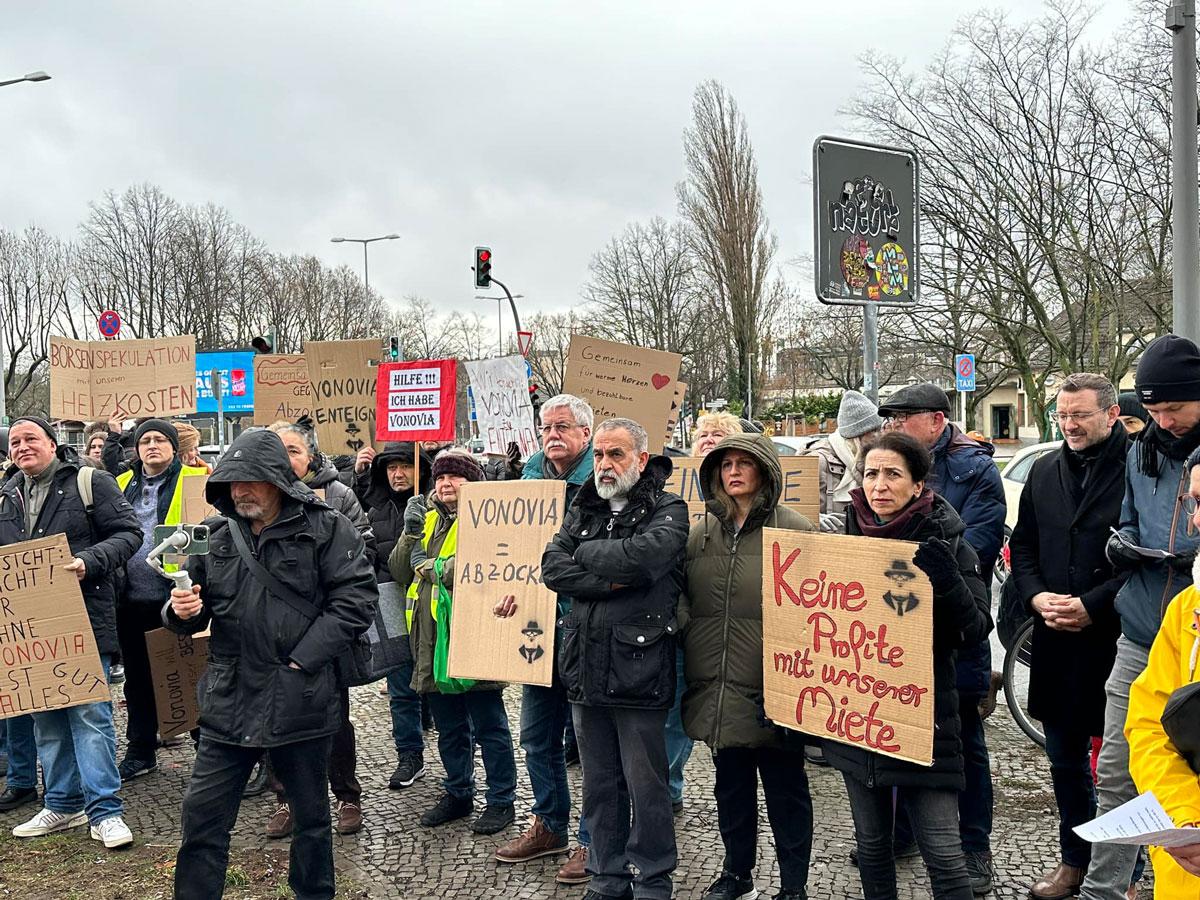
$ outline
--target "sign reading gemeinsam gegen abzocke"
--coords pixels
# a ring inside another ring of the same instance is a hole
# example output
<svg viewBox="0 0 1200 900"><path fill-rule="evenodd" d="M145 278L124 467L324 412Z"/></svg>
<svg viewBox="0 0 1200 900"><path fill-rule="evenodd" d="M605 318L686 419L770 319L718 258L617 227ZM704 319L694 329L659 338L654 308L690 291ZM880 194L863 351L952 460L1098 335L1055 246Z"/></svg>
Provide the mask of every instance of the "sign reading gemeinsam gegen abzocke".
<svg viewBox="0 0 1200 900"><path fill-rule="evenodd" d="M816 295L823 303L852 305L906 305L919 300L919 197L918 158L915 152L822 136L814 145L816 259L815 264Z"/></svg>

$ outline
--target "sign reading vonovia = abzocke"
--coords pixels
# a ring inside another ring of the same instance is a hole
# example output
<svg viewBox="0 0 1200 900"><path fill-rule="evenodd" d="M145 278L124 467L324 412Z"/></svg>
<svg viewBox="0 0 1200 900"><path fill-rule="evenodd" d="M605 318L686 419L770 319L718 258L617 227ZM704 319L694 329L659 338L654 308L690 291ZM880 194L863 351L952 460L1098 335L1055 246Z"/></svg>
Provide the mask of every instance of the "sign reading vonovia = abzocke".
<svg viewBox="0 0 1200 900"><path fill-rule="evenodd" d="M852 305L907 305L919 300L919 195L918 158L914 151L821 136L814 144L814 225L816 236L816 296L824 303Z"/></svg>
<svg viewBox="0 0 1200 900"><path fill-rule="evenodd" d="M376 440L381 441L452 441L455 436L456 360L418 360L383 364L378 367L376 425Z"/></svg>

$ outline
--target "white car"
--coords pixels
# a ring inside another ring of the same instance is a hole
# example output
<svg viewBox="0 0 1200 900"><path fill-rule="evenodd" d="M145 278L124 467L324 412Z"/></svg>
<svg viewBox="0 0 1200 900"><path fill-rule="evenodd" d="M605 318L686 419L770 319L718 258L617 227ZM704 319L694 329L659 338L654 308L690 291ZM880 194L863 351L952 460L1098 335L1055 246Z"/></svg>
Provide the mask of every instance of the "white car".
<svg viewBox="0 0 1200 900"><path fill-rule="evenodd" d="M820 433L811 434L792 437L784 436L772 436L772 440L780 456L787 456L798 455L808 449L814 444L828 435Z"/></svg>
<svg viewBox="0 0 1200 900"><path fill-rule="evenodd" d="M1008 541L1018 517L1020 497L1035 462L1044 455L1062 446L1062 441L1053 441L1033 445L1023 448L1014 455L1001 472L1006 504L1006 516L1002 549L1001 554L996 563L996 578L1002 582L1007 578L1009 567L1009 554Z"/></svg>

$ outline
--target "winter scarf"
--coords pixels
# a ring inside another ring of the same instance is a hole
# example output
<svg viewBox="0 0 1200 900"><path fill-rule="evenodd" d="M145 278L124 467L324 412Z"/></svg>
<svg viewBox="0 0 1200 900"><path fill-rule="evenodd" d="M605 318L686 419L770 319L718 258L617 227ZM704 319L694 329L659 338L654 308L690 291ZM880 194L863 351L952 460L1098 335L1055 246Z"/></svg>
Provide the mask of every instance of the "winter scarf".
<svg viewBox="0 0 1200 900"><path fill-rule="evenodd" d="M1177 438L1152 421L1141 433L1137 446L1138 459L1137 463L1139 471L1148 477L1156 479L1160 473L1160 454L1172 460L1183 461L1200 445L1200 423L1183 436Z"/></svg>
<svg viewBox="0 0 1200 900"><path fill-rule="evenodd" d="M895 539L903 539L909 533L913 520L918 516L929 516L933 508L935 494L930 488L925 487L922 493L909 502L903 510L889 522L884 523L879 521L869 504L861 487L851 491L851 503L860 531L864 536Z"/></svg>

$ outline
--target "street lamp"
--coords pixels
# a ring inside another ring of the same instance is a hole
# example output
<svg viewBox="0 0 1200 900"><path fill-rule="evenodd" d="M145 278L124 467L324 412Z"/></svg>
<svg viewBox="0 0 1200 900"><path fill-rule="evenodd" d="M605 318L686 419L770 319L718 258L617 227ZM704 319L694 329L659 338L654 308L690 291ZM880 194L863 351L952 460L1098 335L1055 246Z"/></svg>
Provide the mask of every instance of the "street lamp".
<svg viewBox="0 0 1200 900"><path fill-rule="evenodd" d="M6 398L6 379L5 370L7 366L5 359L7 354L5 336L2 328L0 331L0 425L8 425ZM0 87L25 82L37 82L49 80L51 76L43 71L36 71L17 78L0 81Z"/></svg>
<svg viewBox="0 0 1200 900"><path fill-rule="evenodd" d="M0 87L25 82L40 82L50 80L51 76L43 71L36 71L17 78L0 81Z"/></svg>
<svg viewBox="0 0 1200 900"><path fill-rule="evenodd" d="M496 300L498 304L498 355L503 356L502 339L503 326L502 325L502 304L505 299L509 299L511 301L524 298L524 295L518 294L510 297L499 296L493 297L477 296L473 299L480 300Z"/></svg>
<svg viewBox="0 0 1200 900"><path fill-rule="evenodd" d="M364 282L365 288L369 291L367 244L377 241L399 239L401 235L393 233L387 235L365 239L355 238L335 237L331 238L331 242L335 243L350 242L355 242L363 244L364 264Z"/></svg>

